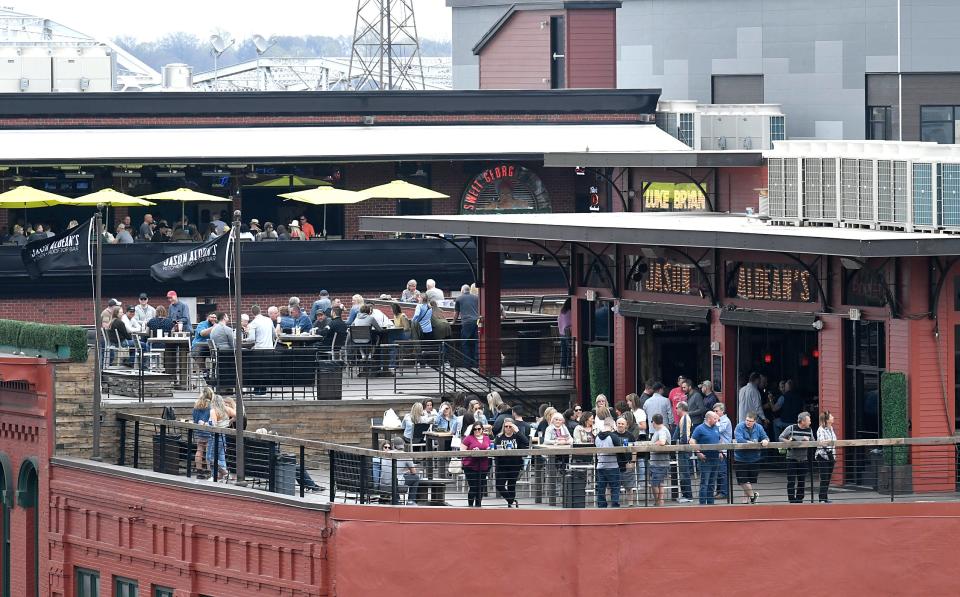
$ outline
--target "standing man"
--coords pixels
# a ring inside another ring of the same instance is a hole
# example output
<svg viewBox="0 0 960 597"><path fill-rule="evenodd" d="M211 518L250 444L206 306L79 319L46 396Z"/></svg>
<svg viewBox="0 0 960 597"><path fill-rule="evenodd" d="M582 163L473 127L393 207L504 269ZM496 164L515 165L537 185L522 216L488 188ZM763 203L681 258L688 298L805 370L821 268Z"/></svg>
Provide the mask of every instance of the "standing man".
<svg viewBox="0 0 960 597"><path fill-rule="evenodd" d="M751 412L756 413L760 420L764 421L760 389L759 391L760 376L757 372L752 372L749 376L747 384L740 388L738 395L738 421L743 423L747 414Z"/></svg>
<svg viewBox="0 0 960 597"><path fill-rule="evenodd" d="M687 397L686 401L688 406L690 416L694 427L698 426L704 422L705 416L709 410L706 406L703 396L697 388L693 387L693 382L689 379L685 379L681 385L681 388Z"/></svg>
<svg viewBox="0 0 960 597"><path fill-rule="evenodd" d="M654 382L651 387L652 395L644 401L643 409L647 415L647 419L651 421L655 414L659 414L663 417L664 424L668 426L668 430L672 428L675 420L673 414L673 409L669 400L663 394L664 387L662 383L658 382Z"/></svg>
<svg viewBox="0 0 960 597"><path fill-rule="evenodd" d="M814 448L789 448L787 455L787 490L788 498L791 503L802 503L805 495L805 479L811 459L810 454ZM782 432L779 438L782 442L814 441L815 439L811 425L811 418L809 412L803 412L798 415L797 423L789 426Z"/></svg>
<svg viewBox="0 0 960 597"><path fill-rule="evenodd" d="M300 228L306 240L308 240L312 238L316 235L314 227L308 221L306 215L299 216Z"/></svg>
<svg viewBox="0 0 960 597"><path fill-rule="evenodd" d="M714 387L712 381L708 380L704 380L700 385L701 392L704 397L704 404L708 410L713 410L715 405L720 401L714 392Z"/></svg>
<svg viewBox="0 0 960 597"><path fill-rule="evenodd" d="M455 302L454 324L459 319L461 323L460 329L462 342L461 350L465 357L468 365L476 365L478 349L477 345L479 310L479 304L478 297L470 292L470 286L465 284L461 288L461 293Z"/></svg>
<svg viewBox="0 0 960 597"><path fill-rule="evenodd" d="M690 460L695 457L689 452L678 452L677 457L680 488L681 494L677 501L681 503L692 503L692 494L691 481L693 464ZM673 435L673 440L680 445L689 445L693 430L692 421L688 413L688 407L686 402L681 401L676 407L680 417Z"/></svg>
<svg viewBox="0 0 960 597"><path fill-rule="evenodd" d="M760 494L754 490L753 484L757 484L760 464L762 457L761 449L754 450L735 450L734 455L737 482L741 487L744 493L743 504L755 504ZM737 444L759 444L766 448L769 442L768 436L762 426L756 424L757 414L751 411L747 413L744 419L737 426L734 433Z"/></svg>
<svg viewBox="0 0 960 597"><path fill-rule="evenodd" d="M139 238L143 241L151 241L153 236L153 216L150 214L145 214L143 221L139 229Z"/></svg>
<svg viewBox="0 0 960 597"><path fill-rule="evenodd" d="M646 401L654 395L653 387L654 383L653 381L647 381L644 386L644 390L639 394L638 399L636 406L641 409L644 408Z"/></svg>
<svg viewBox="0 0 960 597"><path fill-rule="evenodd" d="M713 407L712 411L717 414L719 418L716 427L720 436L720 443L728 444L733 443L733 429L731 421L725 412L725 404L717 402ZM726 499L728 496L728 462L722 462L718 472L716 493L719 498Z"/></svg>
<svg viewBox="0 0 960 597"><path fill-rule="evenodd" d="M156 309L149 304L149 299L147 293L140 293L138 301L139 304L135 307L135 318L145 326L148 321L156 317Z"/></svg>
<svg viewBox="0 0 960 597"><path fill-rule="evenodd" d="M189 334L193 332L189 310L186 304L179 301L177 293L172 290L167 293L167 298L169 303L168 312L168 317L176 323L182 323L183 330Z"/></svg>
<svg viewBox="0 0 960 597"><path fill-rule="evenodd" d="M318 313L327 313L332 306L328 291L324 289L320 291L318 300L314 302L311 308L310 315L309 315L311 322L316 321Z"/></svg>
<svg viewBox="0 0 960 597"><path fill-rule="evenodd" d="M670 391L668 396L673 408L674 420L678 421L680 417L677 407L680 402L685 402L687 398L687 394L683 388L683 383L687 379L680 375L677 380L677 386Z"/></svg>
<svg viewBox="0 0 960 597"><path fill-rule="evenodd" d="M719 468L723 462L724 454L718 450L698 450L696 454L701 463L701 471L699 497L699 504L704 505L714 504L714 494ZM695 429L690 439L690 444L700 444L704 445L721 443L717 426L718 416L715 412L711 411L706 413L704 422Z"/></svg>
<svg viewBox="0 0 960 597"><path fill-rule="evenodd" d="M655 505L664 506L663 483L669 472L671 453L667 452L650 452L650 484L654 495ZM659 446L670 445L670 434L664 422L662 414L656 412L651 419L652 427L651 440L654 445Z"/></svg>
<svg viewBox="0 0 960 597"><path fill-rule="evenodd" d="M254 304L251 308L252 319L248 325L248 337L254 341L253 350L257 351L266 350L273 350L275 343L275 329L273 321L268 317L262 314L259 305ZM257 396L266 394L266 386L254 386L254 392ZM258 378L262 378L262 374L258 368L254 367ZM255 365L260 364L261 360L254 355L250 355L255 358Z"/></svg>

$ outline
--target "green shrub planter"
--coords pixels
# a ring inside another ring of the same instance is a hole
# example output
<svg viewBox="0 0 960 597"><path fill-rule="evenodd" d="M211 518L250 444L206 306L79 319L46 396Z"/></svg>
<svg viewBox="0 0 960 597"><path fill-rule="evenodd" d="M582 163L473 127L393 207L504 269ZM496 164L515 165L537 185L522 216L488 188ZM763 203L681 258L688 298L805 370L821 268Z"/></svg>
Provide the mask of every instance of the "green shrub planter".
<svg viewBox="0 0 960 597"><path fill-rule="evenodd" d="M87 333L83 328L76 326L43 324L0 319L0 352L58 359L69 359L76 362L85 362L87 358Z"/></svg>
<svg viewBox="0 0 960 597"><path fill-rule="evenodd" d="M905 438L909 436L909 421L906 376L903 372L886 372L881 375L880 394L882 438ZM892 446L883 448L883 463L880 468L878 492L887 494L892 491L896 493L906 493L912 491L912 467L909 463L909 446Z"/></svg>
<svg viewBox="0 0 960 597"><path fill-rule="evenodd" d="M604 347L590 347L587 352L589 375L590 401L593 406L597 395L602 393L609 398L611 394L609 386L609 369L607 353L608 349Z"/></svg>

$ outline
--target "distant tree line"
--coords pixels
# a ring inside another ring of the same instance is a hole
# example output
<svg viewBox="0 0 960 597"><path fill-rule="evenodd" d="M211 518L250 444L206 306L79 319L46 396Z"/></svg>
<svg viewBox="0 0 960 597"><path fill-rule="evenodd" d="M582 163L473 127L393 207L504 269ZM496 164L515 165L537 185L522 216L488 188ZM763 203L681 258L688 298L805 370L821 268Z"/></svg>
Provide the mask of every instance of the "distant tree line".
<svg viewBox="0 0 960 597"><path fill-rule="evenodd" d="M196 73L214 69L213 58L209 41L188 33L178 32L169 34L155 41L140 41L133 37L118 37L112 41L158 71L163 65L173 63L185 63L193 66ZM285 57L349 57L351 50L351 38L344 36L335 37L323 36L276 36L269 40L276 44L266 52L264 56ZM253 40L240 40L222 55L219 62L221 67L256 59L256 50ZM451 46L449 41L421 39L421 51L424 56L451 56Z"/></svg>

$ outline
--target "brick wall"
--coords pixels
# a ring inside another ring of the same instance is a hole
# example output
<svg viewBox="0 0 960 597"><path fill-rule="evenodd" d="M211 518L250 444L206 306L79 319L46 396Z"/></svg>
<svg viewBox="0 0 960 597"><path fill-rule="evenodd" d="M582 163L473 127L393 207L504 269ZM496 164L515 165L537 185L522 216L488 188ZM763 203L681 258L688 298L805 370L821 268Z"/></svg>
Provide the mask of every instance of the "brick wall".
<svg viewBox="0 0 960 597"><path fill-rule="evenodd" d="M63 462L51 467L49 509L51 513L49 544L52 559L59 564L50 572L56 590L41 594L72 597L77 567L100 573L100 595L113 595L113 579L117 576L137 581L140 595L153 595L153 586L172 588L178 597L206 595L307 597L330 594L327 563L328 522L326 508L273 502L239 490L219 491L217 486L181 485L157 482L132 471L84 467L82 463Z"/></svg>

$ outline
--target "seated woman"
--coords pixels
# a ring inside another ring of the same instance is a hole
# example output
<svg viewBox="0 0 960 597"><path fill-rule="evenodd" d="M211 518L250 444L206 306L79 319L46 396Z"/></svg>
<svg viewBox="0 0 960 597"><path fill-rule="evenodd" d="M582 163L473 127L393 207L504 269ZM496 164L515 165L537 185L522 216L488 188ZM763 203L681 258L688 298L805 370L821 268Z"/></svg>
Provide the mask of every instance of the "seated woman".
<svg viewBox="0 0 960 597"><path fill-rule="evenodd" d="M402 421L403 433L403 437L406 442L412 443L413 439L414 425L421 423L423 416L423 407L421 402L414 402L409 413L405 415Z"/></svg>
<svg viewBox="0 0 960 597"><path fill-rule="evenodd" d="M415 462L410 459L397 458L397 486L401 493L405 487L407 495L407 505L416 506L416 502L420 477ZM381 493L388 495L392 494L392 483L393 459L387 458L376 458L379 462L379 473L377 480ZM384 443L381 447L384 452L404 453L404 440L398 437L393 437L390 443Z"/></svg>
<svg viewBox="0 0 960 597"><path fill-rule="evenodd" d="M447 402L443 402L433 422L436 431L452 432L456 423L456 418L453 413L451 405Z"/></svg>
<svg viewBox="0 0 960 597"><path fill-rule="evenodd" d="M597 431L594 427L595 418L592 412L587 411L581 414L580 421L573 433L574 444L594 444L595 438Z"/></svg>

